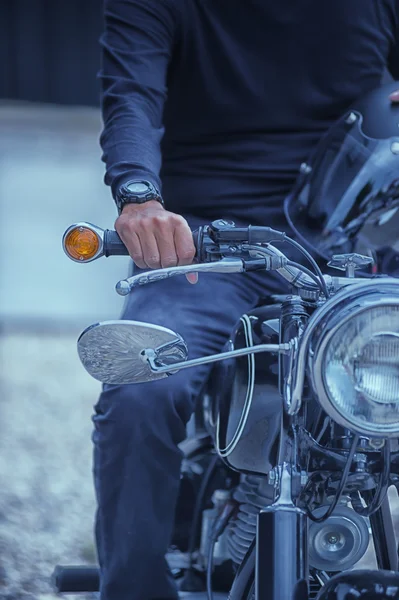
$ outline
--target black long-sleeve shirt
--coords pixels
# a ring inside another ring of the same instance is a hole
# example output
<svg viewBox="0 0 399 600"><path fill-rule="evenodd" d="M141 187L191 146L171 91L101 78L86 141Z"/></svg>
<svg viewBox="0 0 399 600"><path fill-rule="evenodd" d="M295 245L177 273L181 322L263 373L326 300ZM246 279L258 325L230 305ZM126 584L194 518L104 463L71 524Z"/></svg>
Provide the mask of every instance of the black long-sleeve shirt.
<svg viewBox="0 0 399 600"><path fill-rule="evenodd" d="M268 208L280 209L284 196L293 184L300 166L325 131L355 99L380 83L385 67L399 80L399 51L398 46L399 0L105 0L105 31L101 40L103 50L101 74L104 128L101 139L106 170L105 180L114 192L127 179L147 179L161 189L168 209L177 212L220 216L242 214L262 216Z"/></svg>

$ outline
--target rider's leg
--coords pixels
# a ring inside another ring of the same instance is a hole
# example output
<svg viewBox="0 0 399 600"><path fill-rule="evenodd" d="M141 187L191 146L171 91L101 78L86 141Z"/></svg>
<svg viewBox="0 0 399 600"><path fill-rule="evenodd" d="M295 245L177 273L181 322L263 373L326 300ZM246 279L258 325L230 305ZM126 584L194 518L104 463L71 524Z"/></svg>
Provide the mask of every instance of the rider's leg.
<svg viewBox="0 0 399 600"><path fill-rule="evenodd" d="M170 542L179 485L181 454L177 446L186 436L186 423L192 414L195 398L209 373L210 365L203 365L154 382L121 386L106 386L96 407L94 439L95 449L94 473L98 504L96 533L101 572L101 600L145 600L177 598L176 588L167 570L164 556ZM203 274L196 285L191 285L181 276L139 288L129 296L123 318L145 321L165 326L181 334L187 342L190 358L211 354L221 350L238 318L256 302L260 294L267 292L268 276Z"/></svg>

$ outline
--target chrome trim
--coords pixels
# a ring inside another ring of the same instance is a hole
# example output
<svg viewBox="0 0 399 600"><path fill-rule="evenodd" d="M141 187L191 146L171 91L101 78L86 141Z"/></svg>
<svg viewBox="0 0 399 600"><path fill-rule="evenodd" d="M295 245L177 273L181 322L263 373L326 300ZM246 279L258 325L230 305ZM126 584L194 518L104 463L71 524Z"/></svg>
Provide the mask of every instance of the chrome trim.
<svg viewBox="0 0 399 600"><path fill-rule="evenodd" d="M299 288L305 287L316 291L318 288L315 282L307 275L295 267L291 266L286 266L276 270L285 280ZM256 256L279 256L284 257L287 255L271 244L264 247L263 246L255 247L249 245L243 244L243 249L248 249L251 255ZM328 274L325 278L329 278Z"/></svg>
<svg viewBox="0 0 399 600"><path fill-rule="evenodd" d="M200 365L238 357L265 352L290 353L290 344L286 343L287 344L262 344L247 348L240 349L189 360L187 361L160 367L156 363L157 358L155 350L150 348L143 350L142 360L147 361L153 373L161 374L165 373L170 375L179 370L189 368Z"/></svg>
<svg viewBox="0 0 399 600"><path fill-rule="evenodd" d="M273 470L275 473L274 485L275 489L275 498L273 504L270 505L264 508L263 511L272 512L287 511L305 515L305 511L303 509L296 506L293 500L292 486L294 471L293 465L290 463L284 462L277 465Z"/></svg>
<svg viewBox="0 0 399 600"><path fill-rule="evenodd" d="M278 496L272 506L280 508L284 507L292 509L296 509L292 497L292 465L285 462L283 464L277 465L276 470L276 478L278 486Z"/></svg>
<svg viewBox="0 0 399 600"><path fill-rule="evenodd" d="M68 227L64 233L62 239L62 246L65 253L69 259L80 264L86 264L95 260L103 256L104 244L104 230L99 227L87 222L78 222ZM96 254L90 259L82 261L74 258L66 251L65 244L65 240L70 231L79 227L83 227L92 230L97 236L99 240L99 248Z"/></svg>
<svg viewBox="0 0 399 600"><path fill-rule="evenodd" d="M247 422L250 410L252 404L255 380L255 358L253 352L248 355L248 383L245 401L239 422L232 438L225 448L221 449L219 445L220 423L220 413L218 413L216 428L216 448L220 456L224 458L228 457L233 452L241 438ZM240 319L244 327L245 339L247 346L246 350L254 348L253 347L252 324L248 315L243 315Z"/></svg>
<svg viewBox="0 0 399 600"><path fill-rule="evenodd" d="M187 348L183 339L179 334L167 328L149 323L126 320L111 320L93 324L86 328L79 337L77 343L78 354L83 366L90 375L101 382L111 384L129 384L146 382L166 377L164 373L158 374L152 372L148 363L142 360L142 349L150 347L163 349L162 357L163 359L167 351L170 359L174 354L175 363L187 357Z"/></svg>
<svg viewBox="0 0 399 600"><path fill-rule="evenodd" d="M288 414L292 414L290 413L292 400L291 402L292 395L291 391L293 382L293 376L295 372L295 364L297 360L299 344L299 338L295 337L289 341L290 348L289 357L289 365L287 369L285 374L286 376L283 383L283 402L285 410Z"/></svg>
<svg viewBox="0 0 399 600"><path fill-rule="evenodd" d="M376 291L382 295L392 292L399 295L399 280L387 277L382 279L364 280L359 283L353 283L353 279L349 280L352 284L349 288L345 288L325 302L310 318L306 329L300 343L296 363L294 366L293 378L293 382L291 390L291 398L287 399L289 406L288 414L293 415L297 414L300 407L307 368L308 355L310 348L310 344L316 328L326 320L330 312L338 308L341 304L356 298Z"/></svg>
<svg viewBox="0 0 399 600"><path fill-rule="evenodd" d="M318 291L319 289L315 282L305 273L293 266L288 265L276 270L282 277L296 288L314 291ZM342 287L351 286L355 284L364 282L363 278L352 278L332 276L324 274L323 277L326 284L330 291L337 291ZM264 246L255 247L249 245L243 244L243 249L248 249L251 255L256 256L276 256L287 257L284 253L271 244Z"/></svg>

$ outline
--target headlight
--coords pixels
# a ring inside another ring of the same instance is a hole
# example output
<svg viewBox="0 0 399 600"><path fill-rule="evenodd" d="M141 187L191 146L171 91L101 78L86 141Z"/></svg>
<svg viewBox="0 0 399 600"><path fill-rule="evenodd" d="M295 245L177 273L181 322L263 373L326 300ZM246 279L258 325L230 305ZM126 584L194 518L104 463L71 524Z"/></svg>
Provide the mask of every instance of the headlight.
<svg viewBox="0 0 399 600"><path fill-rule="evenodd" d="M399 296L387 295L384 291L376 292L375 284L368 289L365 285L366 291L363 295L356 295L350 299L346 297L341 303L337 298L331 310L324 311L324 319L319 321L311 344L309 361L310 375L314 390L326 412L337 422L361 434L372 437L395 437L399 435Z"/></svg>

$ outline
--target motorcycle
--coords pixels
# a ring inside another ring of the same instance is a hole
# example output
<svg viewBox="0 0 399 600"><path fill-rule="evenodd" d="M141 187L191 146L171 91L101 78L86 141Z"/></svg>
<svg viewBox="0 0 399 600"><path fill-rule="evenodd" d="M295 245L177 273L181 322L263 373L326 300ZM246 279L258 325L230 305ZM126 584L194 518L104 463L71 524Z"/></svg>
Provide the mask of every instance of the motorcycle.
<svg viewBox="0 0 399 600"><path fill-rule="evenodd" d="M338 600L399 598L398 551L387 492L390 486L399 487L399 280L385 275L369 275L364 272L373 259L354 253L333 256L327 266L344 272L342 276L325 274L305 248L282 232L261 226L237 227L230 221L218 220L193 232L196 251L195 265L159 269L131 276L117 283L116 291L124 297L136 287L190 272L230 273L274 270L291 285L291 293L266 299L241 317L222 353L189 360L185 339L171 330L148 323L120 320L92 324L78 338L78 354L89 375L106 384L128 384L153 381L200 364L214 363L212 373L197 403L191 435L182 445L184 456L174 538L167 558L173 573L181 579L180 589L199 590L206 587L208 598L213 599L213 588L229 580L229 600ZM84 263L106 256L128 254L117 232L78 222L64 232L63 247L70 259ZM98 590L98 569L57 567L54 576L58 591ZM372 538L378 570L356 568L369 547ZM290 259L275 245L277 241L292 247L309 262L309 268Z"/></svg>

